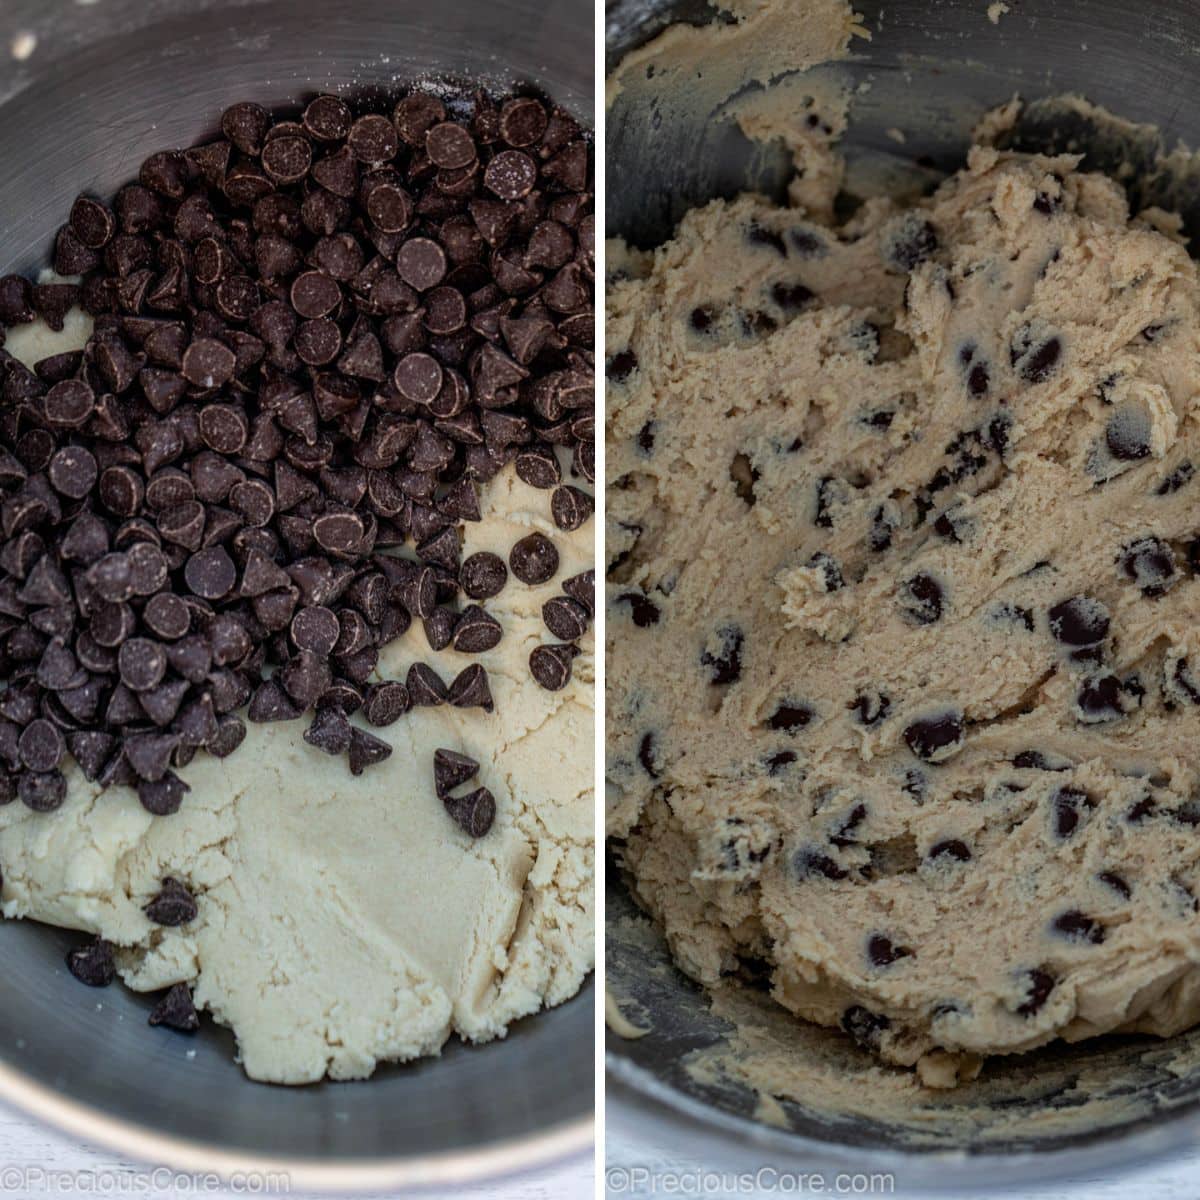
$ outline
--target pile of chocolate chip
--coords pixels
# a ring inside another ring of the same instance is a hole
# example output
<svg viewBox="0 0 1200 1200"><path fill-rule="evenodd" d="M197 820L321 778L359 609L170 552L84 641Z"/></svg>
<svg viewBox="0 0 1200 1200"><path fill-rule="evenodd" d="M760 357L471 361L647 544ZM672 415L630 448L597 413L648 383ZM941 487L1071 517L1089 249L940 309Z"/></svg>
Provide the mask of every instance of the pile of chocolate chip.
<svg viewBox="0 0 1200 1200"><path fill-rule="evenodd" d="M0 798L46 812L63 803L67 753L93 782L132 785L150 813L176 812L188 787L177 774L199 750L228 756L246 736L239 710L258 723L313 715L305 740L361 771L391 749L348 717L385 727L417 704L493 708L486 671L473 663L447 681L427 662L412 663L405 678L373 682L381 648L421 620L431 651L485 652L502 638L501 624L480 605L508 582L501 558L479 553L460 563L462 522L481 519L476 487L513 460L522 479L547 491L556 528L576 530L592 515L592 495L563 478L560 455L577 482L594 482L594 225L589 142L569 114L532 96L442 98L414 90L388 114L353 111L340 97L317 96L294 121L242 102L224 112L218 141L151 156L111 204L80 196L56 239L54 270L81 282L34 285L17 275L0 278L0 326L44 319L54 329L77 303L96 318L86 350L40 360L32 372L0 348L0 678ZM594 605L592 572L567 580L544 614L553 642L533 650L530 673L545 688L564 686ZM520 581L543 583L558 571L553 540L534 533L514 546L508 565ZM482 826L477 806L448 806L469 832Z"/></svg>

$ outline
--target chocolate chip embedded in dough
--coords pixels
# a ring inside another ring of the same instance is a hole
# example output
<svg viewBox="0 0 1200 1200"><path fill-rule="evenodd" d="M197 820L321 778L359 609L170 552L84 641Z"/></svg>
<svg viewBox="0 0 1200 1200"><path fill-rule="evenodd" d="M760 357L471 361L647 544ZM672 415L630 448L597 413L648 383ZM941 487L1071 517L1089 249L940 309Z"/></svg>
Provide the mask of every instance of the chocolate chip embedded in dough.
<svg viewBox="0 0 1200 1200"><path fill-rule="evenodd" d="M971 860L972 856L971 851L965 842L960 839L946 839L933 844L928 851L928 858L932 861L949 861L966 862Z"/></svg>
<svg viewBox="0 0 1200 1200"><path fill-rule="evenodd" d="M943 762L963 747L964 731L962 715L956 710L947 710L917 719L904 728L903 736L906 744L915 756L925 761L935 763Z"/></svg>
<svg viewBox="0 0 1200 1200"><path fill-rule="evenodd" d="M1042 1009L1049 998L1057 982L1056 977L1044 968L1034 968L1025 972L1025 998L1016 1009L1017 1014L1028 1017L1034 1015Z"/></svg>
<svg viewBox="0 0 1200 1200"><path fill-rule="evenodd" d="M1084 814L1096 807L1096 800L1080 788L1064 787L1057 790L1051 798L1052 825L1057 838L1067 839L1075 833Z"/></svg>
<svg viewBox="0 0 1200 1200"><path fill-rule="evenodd" d="M912 950L896 943L885 934L876 933L869 936L867 940L866 953L869 963L875 967L887 967L902 959L912 955Z"/></svg>
<svg viewBox="0 0 1200 1200"><path fill-rule="evenodd" d="M767 726L772 729L794 734L811 723L815 715L814 711L806 705L792 700L783 700L778 703L766 721Z"/></svg>
<svg viewBox="0 0 1200 1200"><path fill-rule="evenodd" d="M1055 933L1074 942L1101 944L1105 938L1105 929L1100 921L1077 910L1067 910L1053 919L1052 928Z"/></svg>
<svg viewBox="0 0 1200 1200"><path fill-rule="evenodd" d="M1106 606L1097 599L1084 595L1077 595L1061 601L1048 610L1048 619L1050 630L1055 639L1067 645L1080 647L1095 645L1104 641L1108 634L1110 626L1110 618Z"/></svg>
<svg viewBox="0 0 1200 1200"><path fill-rule="evenodd" d="M882 1036L891 1026L890 1019L885 1015L872 1012L861 1005L852 1005L844 1011L840 1023L842 1028L855 1042L869 1049L878 1049Z"/></svg>
<svg viewBox="0 0 1200 1200"><path fill-rule="evenodd" d="M1135 582L1145 597L1152 598L1164 595L1179 579L1175 553L1170 544L1155 536L1146 536L1125 546L1122 551L1120 561L1122 571L1127 578Z"/></svg>
<svg viewBox="0 0 1200 1200"><path fill-rule="evenodd" d="M112 944L101 937L97 937L90 942L69 952L66 957L66 965L74 978L90 987L107 987L116 979L116 965L114 960Z"/></svg>
<svg viewBox="0 0 1200 1200"><path fill-rule="evenodd" d="M1086 677L1080 684L1075 703L1075 715L1082 724L1094 724L1116 720L1132 712L1140 705L1142 694L1141 686L1133 679L1123 680L1111 672L1097 672Z"/></svg>
<svg viewBox="0 0 1200 1200"><path fill-rule="evenodd" d="M725 625L718 628L700 655L700 661L708 670L710 683L715 686L725 686L736 682L741 678L744 632L735 625Z"/></svg>
<svg viewBox="0 0 1200 1200"><path fill-rule="evenodd" d="M495 820L496 808L494 797L488 789L481 787L463 796L457 797L447 795L443 797L443 804L447 812L459 827L473 838L483 837L489 832Z"/></svg>
<svg viewBox="0 0 1200 1200"><path fill-rule="evenodd" d="M159 925L169 927L177 927L193 921L198 916L198 908L195 898L185 885L173 877L164 877L159 892L146 904L144 910L149 919Z"/></svg>
<svg viewBox="0 0 1200 1200"><path fill-rule="evenodd" d="M933 575L920 571L903 582L899 590L900 605L915 624L930 624L939 620L943 614L945 603L945 593L942 585Z"/></svg>

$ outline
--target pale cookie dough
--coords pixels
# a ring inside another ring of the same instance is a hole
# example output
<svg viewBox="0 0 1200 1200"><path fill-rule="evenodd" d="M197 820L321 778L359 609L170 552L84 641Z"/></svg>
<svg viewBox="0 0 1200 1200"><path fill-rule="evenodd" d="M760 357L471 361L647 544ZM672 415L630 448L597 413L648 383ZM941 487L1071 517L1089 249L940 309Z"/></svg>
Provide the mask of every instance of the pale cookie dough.
<svg viewBox="0 0 1200 1200"><path fill-rule="evenodd" d="M678 965L705 985L736 974L768 979L775 1000L807 1020L843 1029L891 1063L917 1066L925 1084L947 1086L974 1075L982 1057L1126 1029L1168 1035L1200 1021L1200 776L1194 752L1200 730L1200 478L1200 286L1195 265L1162 219L1131 220L1119 186L1075 170L1076 159L1011 156L976 147L967 168L910 212L871 199L841 228L747 197L694 211L652 256L613 249L608 321L610 821L640 900L663 925Z"/></svg>
<svg viewBox="0 0 1200 1200"><path fill-rule="evenodd" d="M195 985L194 1002L235 1031L244 1069L254 1079L283 1083L368 1077L380 1062L436 1053L452 1032L475 1042L502 1036L511 1021L574 996L593 963L593 661L589 634L568 687L544 692L529 676L529 650L547 639L540 608L566 578L592 565L592 528L562 535L549 520L546 498L507 471L480 490L483 521L466 525L464 555L487 549L506 558L513 543L536 527L552 537L562 556L557 576L536 588L514 579L487 606L505 628L497 649L471 658L450 651L431 657L419 626L384 650L378 675L402 679L412 661L428 661L447 677L476 658L487 669L496 711L417 708L380 733L395 747L391 757L359 777L301 740L306 721L249 726L244 745L226 760L200 754L183 774L192 788L176 816L151 817L127 787L101 792L70 765L68 800L58 812L38 815L17 802L0 808L2 913L97 933L119 945L120 976L136 990L156 990L184 980ZM433 789L433 752L440 746L467 753L482 763L478 781L496 795L497 821L485 838L471 839L448 817ZM83 344L88 320L74 313L62 335L31 325L10 332L7 349L27 362ZM197 896L200 915L182 928L160 928L141 911L167 875L183 880Z"/></svg>

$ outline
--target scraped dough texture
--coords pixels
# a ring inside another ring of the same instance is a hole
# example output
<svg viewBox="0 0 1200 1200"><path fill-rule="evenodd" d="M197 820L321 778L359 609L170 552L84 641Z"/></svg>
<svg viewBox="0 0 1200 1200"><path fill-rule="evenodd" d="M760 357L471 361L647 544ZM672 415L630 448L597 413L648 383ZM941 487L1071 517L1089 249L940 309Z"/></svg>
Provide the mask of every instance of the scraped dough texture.
<svg viewBox="0 0 1200 1200"><path fill-rule="evenodd" d="M354 779L342 758L332 758L303 743L304 721L249 726L242 748L224 761L200 754L183 774L192 789L178 815L151 818L127 787L99 791L70 766L68 801L55 814L35 814L16 802L0 809L3 914L99 933L118 945L121 977L136 990L156 990L181 981L193 982L195 1002L236 1032L242 1064L254 1079L285 1083L368 1077L379 1062L436 1053L452 1032L475 1042L502 1036L511 1020L573 997L593 963L593 661L588 638L567 688L551 694L532 683L527 664L530 649L546 639L540 608L566 578L592 565L591 525L564 536L549 521L547 494L526 487L509 469L481 490L482 522L466 525L464 555L487 549L506 558L511 545L535 527L552 536L561 554L560 572L548 584L532 588L514 579L486 606L501 622L505 634L497 649L477 656L431 653L418 626L383 651L378 675L402 679L412 661L428 661L447 679L475 658L487 669L496 711L417 708L380 733L393 745L393 756ZM487 836L473 841L448 817L433 792L432 757L438 746L465 752L482 763L478 781L496 795L497 821ZM167 875L182 879L198 895L199 917L182 928L157 927L141 911ZM11 331L6 348L28 363L86 341L87 321L78 313L60 336L35 325Z"/></svg>
<svg viewBox="0 0 1200 1200"><path fill-rule="evenodd" d="M1200 772L1200 582L1196 581L1200 446L1200 290L1195 266L1163 220L1130 220L1122 190L1106 179L1077 172L1075 158L1016 157L977 146L964 169L914 212L871 199L840 229L749 196L695 210L652 256L613 247L608 322L610 818L640 899L663 924L678 964L707 985L733 973L767 978L780 1004L819 1025L839 1026L893 1064L916 1065L925 1084L948 1086L975 1073L981 1057L1126 1029L1168 1035L1200 1020Z"/></svg>

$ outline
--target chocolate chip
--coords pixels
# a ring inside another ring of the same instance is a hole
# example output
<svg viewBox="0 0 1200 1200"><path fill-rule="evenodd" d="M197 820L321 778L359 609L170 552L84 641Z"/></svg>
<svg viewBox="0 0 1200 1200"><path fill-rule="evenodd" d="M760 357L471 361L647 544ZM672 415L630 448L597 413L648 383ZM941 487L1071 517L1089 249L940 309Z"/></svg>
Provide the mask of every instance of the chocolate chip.
<svg viewBox="0 0 1200 1200"><path fill-rule="evenodd" d="M210 338L199 338L189 345L183 356L181 369L185 378L195 386L207 389L221 387L233 377L236 361L235 353L222 343Z"/></svg>
<svg viewBox="0 0 1200 1200"><path fill-rule="evenodd" d="M448 689L438 674L426 664L416 663L411 666L405 681L410 698L414 706L437 706L448 701Z"/></svg>
<svg viewBox="0 0 1200 1200"><path fill-rule="evenodd" d="M233 589L237 580L236 568L227 551L222 546L213 546L199 551L188 558L184 570L184 577L189 588L193 594L207 600L218 600L228 595Z"/></svg>
<svg viewBox="0 0 1200 1200"><path fill-rule="evenodd" d="M178 927L194 920L198 914L198 907L194 897L184 884L172 877L167 877L162 880L160 890L143 909L149 919L159 925L169 927Z"/></svg>
<svg viewBox="0 0 1200 1200"><path fill-rule="evenodd" d="M841 1019L841 1027L858 1045L877 1050L883 1033L890 1028L891 1022L885 1015L874 1013L859 1005L852 1005L845 1010Z"/></svg>
<svg viewBox="0 0 1200 1200"><path fill-rule="evenodd" d="M1039 338L1030 327L1024 326L1014 337L1010 351L1012 364L1022 378L1027 382L1033 384L1042 382L1050 376L1059 364L1062 354L1062 344L1058 337Z"/></svg>
<svg viewBox="0 0 1200 1200"><path fill-rule="evenodd" d="M363 705L363 714L369 723L377 727L388 726L408 712L412 705L406 685L397 680L375 683L366 692Z"/></svg>
<svg viewBox="0 0 1200 1200"><path fill-rule="evenodd" d="M448 814L463 831L473 838L483 837L489 832L495 820L496 810L494 797L488 789L481 787L461 797L443 796L443 804Z"/></svg>
<svg viewBox="0 0 1200 1200"><path fill-rule="evenodd" d="M1056 917L1052 923L1052 930L1072 941L1102 944L1105 934L1104 926L1097 920L1088 916L1077 910L1069 910Z"/></svg>
<svg viewBox="0 0 1200 1200"><path fill-rule="evenodd" d="M80 982L91 987L107 987L116 979L116 965L114 960L112 944L98 935L93 941L70 951L66 957L66 965L72 976Z"/></svg>
<svg viewBox="0 0 1200 1200"><path fill-rule="evenodd" d="M1057 982L1054 976L1044 969L1037 968L1026 971L1027 986L1024 1000L1016 1009L1018 1015L1031 1016L1037 1013L1045 1004Z"/></svg>
<svg viewBox="0 0 1200 1200"><path fill-rule="evenodd" d="M246 714L253 723L264 723L295 719L304 710L294 703L279 682L273 679L264 680L255 690Z"/></svg>
<svg viewBox="0 0 1200 1200"><path fill-rule="evenodd" d="M738 681L741 677L742 667L741 655L744 642L744 635L740 628L732 625L720 626L715 632L714 637L700 655L700 662L709 668L709 682L715 686L724 686Z"/></svg>
<svg viewBox="0 0 1200 1200"><path fill-rule="evenodd" d="M435 287L445 278L447 267L446 255L441 246L432 239L424 237L413 237L404 242L396 255L396 267L401 279L419 292L423 292Z"/></svg>
<svg viewBox="0 0 1200 1200"><path fill-rule="evenodd" d="M1171 546L1160 538L1148 536L1128 544L1122 551L1120 562L1123 573L1138 586L1144 596L1153 598L1164 594L1179 580L1175 554Z"/></svg>
<svg viewBox="0 0 1200 1200"><path fill-rule="evenodd" d="M449 685L446 698L451 705L462 708L479 707L490 713L494 708L486 671L479 664L472 664L461 671Z"/></svg>
<svg viewBox="0 0 1200 1200"><path fill-rule="evenodd" d="M964 735L962 714L954 710L947 710L912 722L903 731L904 741L914 755L925 761L935 763L943 762L962 748Z"/></svg>
<svg viewBox="0 0 1200 1200"><path fill-rule="evenodd" d="M434 775L436 796L440 799L445 799L451 791L475 776L479 769L479 763L467 756L448 749L436 749L434 756Z"/></svg>
<svg viewBox="0 0 1200 1200"><path fill-rule="evenodd" d="M379 114L369 114L354 121L347 135L347 146L356 159L367 164L378 164L394 158L398 152L399 146L396 130L391 121Z"/></svg>
<svg viewBox="0 0 1200 1200"><path fill-rule="evenodd" d="M566 686L572 675L573 660L580 652L577 646L569 644L549 644L536 647L530 654L529 662L531 674L539 686L549 691L556 691Z"/></svg>
<svg viewBox="0 0 1200 1200"><path fill-rule="evenodd" d="M848 706L857 716L859 723L867 727L873 727L878 725L889 716L891 705L890 697L885 694L877 692L865 692L859 694Z"/></svg>
<svg viewBox="0 0 1200 1200"><path fill-rule="evenodd" d="M1053 606L1048 612L1049 624L1052 635L1059 641L1071 646L1090 646L1103 642L1109 633L1110 620L1107 608L1100 601L1088 596L1080 595L1066 599Z"/></svg>
<svg viewBox="0 0 1200 1200"><path fill-rule="evenodd" d="M349 749L352 731L352 727L345 713L336 704L322 704L318 708L310 726L303 735L305 742L330 755L341 755Z"/></svg>
<svg viewBox="0 0 1200 1200"><path fill-rule="evenodd" d="M349 132L352 122L352 115L346 103L337 96L323 95L317 97L308 104L303 113L302 122L305 129L312 137L320 141L338 141L344 139Z"/></svg>
<svg viewBox="0 0 1200 1200"><path fill-rule="evenodd" d="M320 605L301 607L293 616L290 627L291 638L298 649L310 651L321 657L327 657L332 654L341 636L338 618L330 608Z"/></svg>
<svg viewBox="0 0 1200 1200"><path fill-rule="evenodd" d="M155 687L163 680L167 667L167 658L163 649L158 643L142 637L134 637L125 642L118 651L118 667L122 681L134 692L145 692Z"/></svg>
<svg viewBox="0 0 1200 1200"><path fill-rule="evenodd" d="M178 812L190 787L172 771L168 770L158 780L142 780L137 783L136 788L140 803L147 811L156 816L168 816Z"/></svg>
<svg viewBox="0 0 1200 1200"><path fill-rule="evenodd" d="M1051 798L1052 822L1055 834L1062 839L1069 838L1076 831L1083 814L1096 806L1096 800L1083 790L1071 787L1064 787L1057 790Z"/></svg>
<svg viewBox="0 0 1200 1200"><path fill-rule="evenodd" d="M543 534L534 532L516 542L510 551L509 566L518 580L532 586L544 583L557 573L559 566L559 554L553 543Z"/></svg>
<svg viewBox="0 0 1200 1200"><path fill-rule="evenodd" d="M933 844L928 853L928 857L932 860L942 859L963 862L970 861L972 857L970 849L966 843L959 839L946 839Z"/></svg>
<svg viewBox="0 0 1200 1200"><path fill-rule="evenodd" d="M515 470L519 477L530 486L541 489L555 488L561 480L561 470L553 448L544 443L535 443L522 449L515 458Z"/></svg>
<svg viewBox="0 0 1200 1200"><path fill-rule="evenodd" d="M40 717L30 723L21 733L18 743L18 750L21 762L28 770L38 773L47 773L59 767L66 749L62 734L52 722Z"/></svg>
<svg viewBox="0 0 1200 1200"><path fill-rule="evenodd" d="M1098 879L1123 899L1129 900L1132 895L1132 890L1128 882L1118 873L1111 871L1103 871L1097 874Z"/></svg>
<svg viewBox="0 0 1200 1200"><path fill-rule="evenodd" d="M589 569L565 580L562 585L563 591L567 596L584 606L589 615L594 614L595 608L595 573L593 569Z"/></svg>
<svg viewBox="0 0 1200 1200"><path fill-rule="evenodd" d="M551 507L553 518L557 527L564 531L572 531L581 527L590 517L594 509L594 502L591 496L579 489L572 486L561 486L556 488L552 496Z"/></svg>
<svg viewBox="0 0 1200 1200"><path fill-rule="evenodd" d="M805 727L811 722L815 714L812 709L805 705L792 701L781 701L768 718L766 722L769 728L786 732L792 734Z"/></svg>
<svg viewBox="0 0 1200 1200"><path fill-rule="evenodd" d="M153 1026L163 1025L180 1032L195 1032L199 1027L199 1018L194 1006L191 991L185 983L177 983L171 987L152 1009L148 1018L148 1023Z"/></svg>
<svg viewBox="0 0 1200 1200"><path fill-rule="evenodd" d="M590 624L590 613L584 605L564 595L553 597L542 606L542 619L550 632L562 642L574 642L584 636Z"/></svg>
<svg viewBox="0 0 1200 1200"><path fill-rule="evenodd" d="M646 628L658 623L661 617L661 611L655 603L641 593L632 591L622 593L616 597L616 603L625 603L629 605L631 618L636 626L640 628Z"/></svg>
<svg viewBox="0 0 1200 1200"><path fill-rule="evenodd" d="M478 600L490 598L502 591L507 581L508 571L504 561L498 555L482 550L469 556L462 563L459 573L460 582L464 592L471 598Z"/></svg>
<svg viewBox="0 0 1200 1200"><path fill-rule="evenodd" d="M56 769L44 773L30 771L21 775L18 784L18 797L33 812L44 813L59 809L66 798L66 781L61 771Z"/></svg>
<svg viewBox="0 0 1200 1200"><path fill-rule="evenodd" d="M1140 687L1129 681L1123 681L1112 672L1099 672L1086 677L1081 684L1076 699L1076 717L1085 724L1093 724L1119 719L1138 707L1141 697Z"/></svg>
<svg viewBox="0 0 1200 1200"><path fill-rule="evenodd" d="M537 177L537 167L528 155L518 150L506 150L498 153L490 160L484 172L483 179L484 186L501 200L514 201L526 196L532 189Z"/></svg>
<svg viewBox="0 0 1200 1200"><path fill-rule="evenodd" d="M356 776L361 775L368 766L374 765L388 758L392 752L392 747L387 743L361 729L353 728L348 753L348 762L351 773Z"/></svg>
<svg viewBox="0 0 1200 1200"><path fill-rule="evenodd" d="M933 576L927 573L918 573L904 582L900 589L900 602L903 609L916 624L929 624L938 621L943 613L945 598L942 586Z"/></svg>
<svg viewBox="0 0 1200 1200"><path fill-rule="evenodd" d="M883 934L876 933L869 936L867 940L866 951L868 960L873 967L884 967L892 965L901 959L912 955L911 949L903 946L896 945L891 938Z"/></svg>

